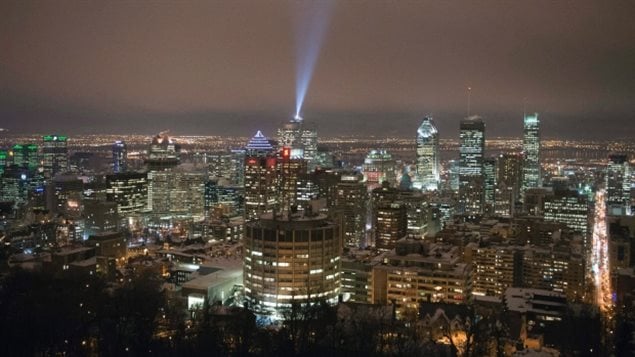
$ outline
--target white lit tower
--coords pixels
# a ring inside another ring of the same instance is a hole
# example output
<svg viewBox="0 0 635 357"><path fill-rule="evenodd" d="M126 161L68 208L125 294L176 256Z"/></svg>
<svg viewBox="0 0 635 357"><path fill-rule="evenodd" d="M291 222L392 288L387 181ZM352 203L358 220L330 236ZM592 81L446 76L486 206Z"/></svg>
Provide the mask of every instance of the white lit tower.
<svg viewBox="0 0 635 357"><path fill-rule="evenodd" d="M526 189L541 187L540 147L540 122L538 118L538 113L526 114L524 117L523 152L524 153L523 174L523 181L522 188L523 194Z"/></svg>
<svg viewBox="0 0 635 357"><path fill-rule="evenodd" d="M277 132L278 140L278 145L280 148L285 147L290 149L290 159L303 159L307 161L307 171L313 171L317 165L318 138L316 130L310 127L304 123L303 118L298 115L282 126Z"/></svg>
<svg viewBox="0 0 635 357"><path fill-rule="evenodd" d="M485 145L485 125L482 119L477 116L472 116L461 121L460 126L460 148L459 171L459 212L470 215L483 213L484 205L484 178L483 165Z"/></svg>
<svg viewBox="0 0 635 357"><path fill-rule="evenodd" d="M437 190L440 179L439 168L439 144L438 131L431 117L425 117L418 129L417 134L417 148L416 152L417 156L416 167L416 177L413 185L415 189L428 190Z"/></svg>

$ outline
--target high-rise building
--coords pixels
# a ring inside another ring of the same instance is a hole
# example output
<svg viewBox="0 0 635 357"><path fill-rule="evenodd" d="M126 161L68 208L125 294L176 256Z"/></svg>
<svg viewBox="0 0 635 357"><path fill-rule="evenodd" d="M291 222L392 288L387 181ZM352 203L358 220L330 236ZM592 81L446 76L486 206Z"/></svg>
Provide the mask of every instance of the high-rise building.
<svg viewBox="0 0 635 357"><path fill-rule="evenodd" d="M244 209L246 221L254 220L264 213L272 213L278 206L278 189L277 158L272 154L265 156L246 156L245 161L244 200L245 207Z"/></svg>
<svg viewBox="0 0 635 357"><path fill-rule="evenodd" d="M544 202L544 220L549 221L563 223L571 229L579 232L583 235L585 242L585 247L589 247L588 243L589 219L589 203L586 196L575 191L558 191L552 196L545 197Z"/></svg>
<svg viewBox="0 0 635 357"><path fill-rule="evenodd" d="M384 181L388 182L391 186L395 184L396 179L395 170L395 162L391 154L385 150L381 149L382 150L371 150L365 159L362 167L362 171L368 190L370 191L382 185Z"/></svg>
<svg viewBox="0 0 635 357"><path fill-rule="evenodd" d="M439 140L437 128L435 127L433 119L429 117L425 117L418 129L416 142L417 146L416 173L413 185L414 189L430 190L434 190L438 189L440 178L439 155Z"/></svg>
<svg viewBox="0 0 635 357"><path fill-rule="evenodd" d="M495 205L494 214L505 216L509 216L514 215L516 203L519 201L522 175L522 171L523 155L516 153L504 153L499 156L496 163L496 172Z"/></svg>
<svg viewBox="0 0 635 357"><path fill-rule="evenodd" d="M524 153L523 174L523 180L522 191L524 192L526 189L539 187L542 185L540 159L540 122L538 118L538 113L526 114L524 117L523 152Z"/></svg>
<svg viewBox="0 0 635 357"><path fill-rule="evenodd" d="M483 213L485 196L484 191L484 182L483 163L485 147L485 125L482 119L477 116L473 116L461 121L460 126L460 145L459 174L459 213L471 215Z"/></svg>
<svg viewBox="0 0 635 357"><path fill-rule="evenodd" d="M317 132L313 129L308 127L304 122L302 118L298 116L285 123L282 128L278 129L278 144L279 148L285 147L290 149L290 158L295 159L303 159L307 161L307 170L312 171L317 167L318 161L318 141Z"/></svg>
<svg viewBox="0 0 635 357"><path fill-rule="evenodd" d="M149 171L155 171L173 168L178 166L180 158L179 159L180 147L165 133L160 133L159 135L155 136L148 150L147 157L145 161Z"/></svg>
<svg viewBox="0 0 635 357"><path fill-rule="evenodd" d="M156 214L187 215L203 217L204 213L204 184L207 178L205 173L201 172L196 172L174 169L175 170L153 171L149 172L148 177L152 185L149 191L149 209Z"/></svg>
<svg viewBox="0 0 635 357"><path fill-rule="evenodd" d="M0 150L0 174L4 173L4 172L8 165L7 164L7 151L5 150Z"/></svg>
<svg viewBox="0 0 635 357"><path fill-rule="evenodd" d="M68 170L68 152L67 143L68 137L60 135L47 135L43 137L42 154L43 166L43 171L45 178L49 179L60 173L62 173Z"/></svg>
<svg viewBox="0 0 635 357"><path fill-rule="evenodd" d="M312 215L267 214L246 225L244 243L244 277L245 297L251 310L259 313L278 314L291 307L293 303L303 305L317 301L324 301L336 305L340 291L342 242L338 225L328 219L326 215Z"/></svg>
<svg viewBox="0 0 635 357"><path fill-rule="evenodd" d="M112 151L112 165L114 173L121 173L127 171L127 147L124 141L117 141L113 144Z"/></svg>
<svg viewBox="0 0 635 357"><path fill-rule="evenodd" d="M340 182L337 183L335 190L335 201L333 207L333 211L341 218L343 234L344 244L350 247L359 247L365 235L365 231L367 207L367 200L368 196L366 188L363 182L363 176L357 172L352 174L344 174L340 176Z"/></svg>
<svg viewBox="0 0 635 357"><path fill-rule="evenodd" d="M130 172L125 172L106 176L106 195L108 200L117 203L117 209L119 214L122 218L127 215L134 213L140 213L147 209L148 201L148 178L146 173Z"/></svg>
<svg viewBox="0 0 635 357"><path fill-rule="evenodd" d="M21 168L26 168L30 170L37 170L40 165L38 154L38 146L34 144L15 144L10 151L10 155L13 160L13 165L16 165Z"/></svg>
<svg viewBox="0 0 635 357"><path fill-rule="evenodd" d="M375 233L375 247L382 250L390 250L395 248L397 241L407 236L408 230L408 218L406 205L400 201L393 201L383 200L373 206L374 219L373 226Z"/></svg>
<svg viewBox="0 0 635 357"><path fill-rule="evenodd" d="M630 164L628 160L628 156L624 154L611 154L609 158L606 177L607 197L607 202L608 213L614 215L630 215L630 201L631 179Z"/></svg>
<svg viewBox="0 0 635 357"><path fill-rule="evenodd" d="M495 157L489 157L483 159L483 171L484 193L484 200L485 208L487 212L493 212L495 203L496 178L496 161L497 161Z"/></svg>

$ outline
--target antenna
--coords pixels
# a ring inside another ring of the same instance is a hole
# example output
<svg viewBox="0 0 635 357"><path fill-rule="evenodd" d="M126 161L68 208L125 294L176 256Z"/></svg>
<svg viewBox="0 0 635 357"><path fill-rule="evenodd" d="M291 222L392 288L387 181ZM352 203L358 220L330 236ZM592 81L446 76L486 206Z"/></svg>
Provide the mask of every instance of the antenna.
<svg viewBox="0 0 635 357"><path fill-rule="evenodd" d="M469 85L467 88L467 117L471 116L470 115L471 109L471 89L472 89Z"/></svg>

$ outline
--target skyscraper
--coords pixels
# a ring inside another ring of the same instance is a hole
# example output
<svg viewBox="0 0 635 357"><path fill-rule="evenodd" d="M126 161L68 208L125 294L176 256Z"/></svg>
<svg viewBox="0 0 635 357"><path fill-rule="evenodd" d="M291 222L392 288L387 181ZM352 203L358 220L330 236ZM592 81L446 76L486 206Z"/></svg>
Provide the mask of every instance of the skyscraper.
<svg viewBox="0 0 635 357"><path fill-rule="evenodd" d="M465 214L479 214L483 212L484 204L484 188L483 165L485 146L485 125L482 119L477 116L472 116L461 121L460 126L460 148L459 171L459 212Z"/></svg>
<svg viewBox="0 0 635 357"><path fill-rule="evenodd" d="M36 170L40 166L38 155L38 149L37 145L33 144L15 144L11 149L10 153L13 158L13 165L16 165L21 168L27 168L30 170Z"/></svg>
<svg viewBox="0 0 635 357"><path fill-rule="evenodd" d="M127 171L127 147L124 141L116 141L113 145L112 149L113 169L113 173L121 173Z"/></svg>
<svg viewBox="0 0 635 357"><path fill-rule="evenodd" d="M484 201L486 209L490 212L494 211L495 200L496 178L496 157L488 157L483 160L484 194Z"/></svg>
<svg viewBox="0 0 635 357"><path fill-rule="evenodd" d="M417 131L417 147L416 176L413 185L415 189L430 190L437 190L440 177L439 171L439 144L438 131L434 124L433 119L429 117L425 117Z"/></svg>
<svg viewBox="0 0 635 357"><path fill-rule="evenodd" d="M67 142L68 138L66 136L58 135L45 135L43 139L42 153L43 157L43 172L45 177L49 179L60 173L68 170L68 153Z"/></svg>
<svg viewBox="0 0 635 357"><path fill-rule="evenodd" d="M290 149L290 158L295 159L303 159L307 161L307 170L312 171L316 168L318 161L318 140L316 131L306 125L301 117L296 117L284 124L282 128L278 129L278 144L279 148L286 147Z"/></svg>
<svg viewBox="0 0 635 357"><path fill-rule="evenodd" d="M513 215L515 206L519 199L522 173L523 154L518 153L504 153L499 156L497 160L496 166L495 213L498 215L509 216Z"/></svg>
<svg viewBox="0 0 635 357"><path fill-rule="evenodd" d="M277 189L278 185L277 160L276 154L274 149L264 135L259 130L246 147L246 153L244 163L244 205L245 219L248 221L257 219L261 215L265 213L271 213L278 205L278 193Z"/></svg>
<svg viewBox="0 0 635 357"><path fill-rule="evenodd" d="M524 152L523 179L522 192L529 188L535 188L541 186L540 147L540 124L537 113L532 114L526 114L524 118L523 152Z"/></svg>
<svg viewBox="0 0 635 357"><path fill-rule="evenodd" d="M154 171L167 169L176 167L179 163L179 159L180 147L165 133L160 133L159 135L155 136L149 148L147 157L145 161L149 171Z"/></svg>
<svg viewBox="0 0 635 357"><path fill-rule="evenodd" d="M627 155L623 154L613 154L609 156L606 179L607 195L607 206L610 214L615 215L619 215L630 214L630 191L631 187L630 178L630 166Z"/></svg>

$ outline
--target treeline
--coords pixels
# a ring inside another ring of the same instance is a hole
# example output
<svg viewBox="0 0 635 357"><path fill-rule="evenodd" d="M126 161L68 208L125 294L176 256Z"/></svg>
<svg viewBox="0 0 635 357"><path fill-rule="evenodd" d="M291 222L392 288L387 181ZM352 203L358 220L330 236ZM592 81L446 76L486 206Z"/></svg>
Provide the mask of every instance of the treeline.
<svg viewBox="0 0 635 357"><path fill-rule="evenodd" d="M137 268L133 275L115 285L106 282L98 277L40 272L13 271L2 279L0 286L0 350L1 356L184 356L325 356L373 355L410 356L507 356L515 343L505 320L497 314L481 316L468 307L462 318L452 317L435 319L419 318L416 312L397 321L390 306L344 304L336 307L321 302L309 307L294 306L283 314L282 319L278 325L263 325L246 309L205 304L200 310L187 311L181 299L161 290L163 282L158 273L150 268ZM589 324L578 325L572 321L564 330L572 337L566 350L573 351L583 339L573 326L587 331Z"/></svg>

